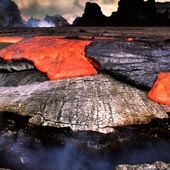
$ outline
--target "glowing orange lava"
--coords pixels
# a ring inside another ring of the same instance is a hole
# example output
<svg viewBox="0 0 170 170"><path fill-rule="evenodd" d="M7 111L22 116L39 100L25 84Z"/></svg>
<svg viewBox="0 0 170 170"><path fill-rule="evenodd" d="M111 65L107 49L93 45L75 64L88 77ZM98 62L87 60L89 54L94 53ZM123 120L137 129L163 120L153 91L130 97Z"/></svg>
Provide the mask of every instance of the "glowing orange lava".
<svg viewBox="0 0 170 170"><path fill-rule="evenodd" d="M24 39L22 38L24 37L16 36L12 36L8 37L7 36L3 37L0 37L0 43L16 43Z"/></svg>
<svg viewBox="0 0 170 170"><path fill-rule="evenodd" d="M74 77L83 76L95 75L97 72L93 66L88 60L85 56L85 47L91 43L91 41L73 40L68 40L59 38L61 37L55 36L36 36L38 37L29 38L1 50L0 53L0 57L6 60L17 60L26 59L33 62L37 69L48 74L46 75L52 80L56 80L58 79Z"/></svg>
<svg viewBox="0 0 170 170"><path fill-rule="evenodd" d="M136 41L135 40L135 39L131 37L127 38L127 41L130 42Z"/></svg>
<svg viewBox="0 0 170 170"><path fill-rule="evenodd" d="M153 87L150 92L149 91L148 97L153 100L162 104L170 105L170 72L161 72L163 73L159 73L158 78L155 83Z"/></svg>

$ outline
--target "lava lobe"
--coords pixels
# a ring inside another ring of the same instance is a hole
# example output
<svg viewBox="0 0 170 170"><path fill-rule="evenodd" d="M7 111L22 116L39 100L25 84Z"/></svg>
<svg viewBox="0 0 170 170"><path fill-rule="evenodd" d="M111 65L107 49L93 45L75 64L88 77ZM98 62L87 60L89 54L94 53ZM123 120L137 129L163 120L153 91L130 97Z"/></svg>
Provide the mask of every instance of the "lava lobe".
<svg viewBox="0 0 170 170"><path fill-rule="evenodd" d="M158 78L150 92L149 91L148 97L155 101L156 101L162 104L170 105L170 72L161 72L163 73L159 73Z"/></svg>
<svg viewBox="0 0 170 170"><path fill-rule="evenodd" d="M82 76L96 75L97 71L93 66L88 60L85 56L85 47L91 43L91 41L73 40L67 40L57 36L36 36L38 37L29 38L15 44L4 49L0 51L0 57L7 61L12 60L20 60L25 59L33 62L36 68L42 72L47 73L48 78L52 80Z"/></svg>

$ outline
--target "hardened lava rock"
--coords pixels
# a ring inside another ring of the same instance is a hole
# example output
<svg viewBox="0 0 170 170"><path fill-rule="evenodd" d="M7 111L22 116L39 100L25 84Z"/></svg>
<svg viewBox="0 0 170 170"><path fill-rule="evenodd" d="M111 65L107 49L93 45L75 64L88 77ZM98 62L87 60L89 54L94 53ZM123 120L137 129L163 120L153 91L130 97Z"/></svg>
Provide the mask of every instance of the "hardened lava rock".
<svg viewBox="0 0 170 170"><path fill-rule="evenodd" d="M152 164L144 164L138 165L140 164L136 165L118 165L116 168L116 170L169 170L170 168L170 164L167 164L163 162L158 161Z"/></svg>
<svg viewBox="0 0 170 170"><path fill-rule="evenodd" d="M135 42L117 41L106 40L104 41L96 41L86 48L86 55L91 58L95 60L99 64L101 69L107 72L114 77L122 81L125 81L139 88L145 89L149 90L153 85L156 79L159 72L170 72L170 45L166 44L162 45L154 43L150 43L150 44L142 42L138 42L134 41Z"/></svg>
<svg viewBox="0 0 170 170"><path fill-rule="evenodd" d="M145 124L156 118L167 118L166 112L156 103L148 99L146 93L138 89L116 80L108 75L102 74L98 74L95 76L90 76L66 79L62 80L39 82L21 86L13 87L0 87L0 112L10 112L17 113L21 115L30 116L30 123L38 125L55 127L59 128L68 127L75 131L80 130L87 130L105 133L113 132L115 126L122 126L134 124Z"/></svg>

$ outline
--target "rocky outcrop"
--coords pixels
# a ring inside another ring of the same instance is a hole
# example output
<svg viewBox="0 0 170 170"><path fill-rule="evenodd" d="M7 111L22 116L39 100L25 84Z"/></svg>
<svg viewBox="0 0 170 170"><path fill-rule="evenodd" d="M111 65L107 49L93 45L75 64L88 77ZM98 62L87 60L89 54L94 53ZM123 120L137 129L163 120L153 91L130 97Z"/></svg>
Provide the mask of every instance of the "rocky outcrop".
<svg viewBox="0 0 170 170"><path fill-rule="evenodd" d="M16 87L22 85L27 85L31 84L35 82L40 82L47 81L48 79L46 75L38 71L33 69L34 70L28 70L16 72L6 72L0 73L0 87L4 86L7 87L15 86Z"/></svg>
<svg viewBox="0 0 170 170"><path fill-rule="evenodd" d="M0 72L6 72L19 71L30 70L35 69L35 65L34 67L33 63L30 62L26 60L18 61L12 61L14 60L8 61L8 62L2 59L0 59Z"/></svg>
<svg viewBox="0 0 170 170"><path fill-rule="evenodd" d="M120 0L118 4L119 5L117 13L116 13L110 17L114 18L113 19L113 20L116 19L114 15L116 15L117 16L118 24L127 25L137 24L138 25L141 21L142 20L146 19L146 15L148 14L144 13L145 4L143 0Z"/></svg>
<svg viewBox="0 0 170 170"><path fill-rule="evenodd" d="M168 12L160 13L157 12L156 4L155 0L149 0L145 2L144 0L120 0L119 3L118 11L117 12L113 12L111 16L110 17L106 17L106 16L102 14L101 10L98 4L87 2L86 5L83 16L80 18L76 18L76 19L73 23L73 25L78 26L168 26L170 25L170 21Z"/></svg>
<svg viewBox="0 0 170 170"><path fill-rule="evenodd" d="M170 169L170 164L167 164L163 162L156 162L152 164L148 164L134 165L118 165L116 168L116 170L163 170L167 169L166 170Z"/></svg>
<svg viewBox="0 0 170 170"><path fill-rule="evenodd" d="M55 25L55 27L60 27L69 26L69 25L66 19L60 15L58 14L57 14L53 16L46 15L46 18L45 16L44 21L48 21L46 22L51 23Z"/></svg>
<svg viewBox="0 0 170 170"><path fill-rule="evenodd" d="M39 24L41 20L36 18L31 17L31 19L30 17L26 23L28 27L38 27Z"/></svg>
<svg viewBox="0 0 170 170"><path fill-rule="evenodd" d="M163 46L154 43L150 44L140 43L134 42L134 43L107 40L103 41L96 41L86 48L86 55L90 57L98 62L100 66L99 66L102 70L106 71L114 77L122 81L125 81L140 88L149 90L153 85L156 79L159 72L166 72L170 71L170 52L168 44Z"/></svg>
<svg viewBox="0 0 170 170"><path fill-rule="evenodd" d="M95 3L87 2L86 5L84 13L82 17L78 18L76 18L76 19L73 23L73 25L78 26L104 26L108 24L107 21L107 17L103 15L103 14L99 5Z"/></svg>
<svg viewBox="0 0 170 170"><path fill-rule="evenodd" d="M14 1L10 0L0 0L0 27L20 27L25 26L21 16L20 13L19 9L18 8Z"/></svg>
<svg viewBox="0 0 170 170"><path fill-rule="evenodd" d="M164 14L158 13L157 10L155 0L149 0L145 2L143 1L145 0L120 0L119 3L119 5L117 13L112 15L111 18L114 20L118 20L116 21L118 25L127 26L139 26L143 25L148 26L165 25L169 25L169 23L168 14L167 16Z"/></svg>
<svg viewBox="0 0 170 170"><path fill-rule="evenodd" d="M104 133L113 132L115 126L122 126L132 124L136 124L147 123L153 119L158 118L162 119L167 117L166 113L163 110L158 104L153 102L148 99L146 93L118 81L107 75L100 74L95 76L78 78L68 79L56 81L49 81L27 85L14 87L0 87L0 111L3 112L5 111L12 112L27 116L30 116L30 123L45 126L51 126L60 128L63 127L69 127L74 130L85 130L98 131Z"/></svg>
<svg viewBox="0 0 170 170"><path fill-rule="evenodd" d="M162 3L161 2L157 2L156 5L157 11L160 13L165 14L163 13L168 13L169 15L169 19L170 17L170 2L166 2Z"/></svg>

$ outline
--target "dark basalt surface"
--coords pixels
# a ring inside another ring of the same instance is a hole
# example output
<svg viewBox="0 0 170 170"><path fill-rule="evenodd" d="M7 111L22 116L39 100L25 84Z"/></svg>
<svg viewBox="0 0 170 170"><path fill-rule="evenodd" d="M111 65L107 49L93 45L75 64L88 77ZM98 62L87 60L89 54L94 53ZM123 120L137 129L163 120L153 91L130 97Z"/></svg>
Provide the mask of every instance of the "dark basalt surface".
<svg viewBox="0 0 170 170"><path fill-rule="evenodd" d="M0 72L13 72L18 71L31 70L35 69L34 65L30 62L26 60L20 61L12 61L14 60L8 61L4 61L4 60L0 58Z"/></svg>
<svg viewBox="0 0 170 170"><path fill-rule="evenodd" d="M40 82L47 81L48 79L46 75L38 71L33 69L33 70L22 71L16 72L6 72L0 73L0 87L6 86L7 87L14 86L16 87L22 85L27 85L31 84L35 82Z"/></svg>
<svg viewBox="0 0 170 170"><path fill-rule="evenodd" d="M105 134L89 131L78 131L76 132L66 128L61 129L37 126L31 126L28 121L29 117L24 117L13 113L1 112L0 113L0 167L5 168L9 168L13 170L26 170L35 169L47 170L45 169L54 170L54 169L61 170L77 170L81 169L86 170L114 170L118 164L135 164L152 163L158 160L168 162L170 161L169 153L170 151L170 137L169 133L170 123L170 119L156 120L146 125L134 126L117 127L113 133ZM123 166L119 166L120 169Z"/></svg>
<svg viewBox="0 0 170 170"><path fill-rule="evenodd" d="M8 87L11 86L15 86L27 85L31 84L35 82L41 82L49 80L45 74L37 70L32 62L26 60L16 61L10 60L12 61L5 61L2 59L0 59L0 87L4 86Z"/></svg>
<svg viewBox="0 0 170 170"><path fill-rule="evenodd" d="M166 44L154 43L136 42L126 42L106 40L104 41L98 41L94 42L86 48L86 55L97 61L99 64L101 69L108 72L112 76L117 78L120 80L125 81L140 88L149 90L152 86L156 79L159 72L166 72L170 71L170 45Z"/></svg>

